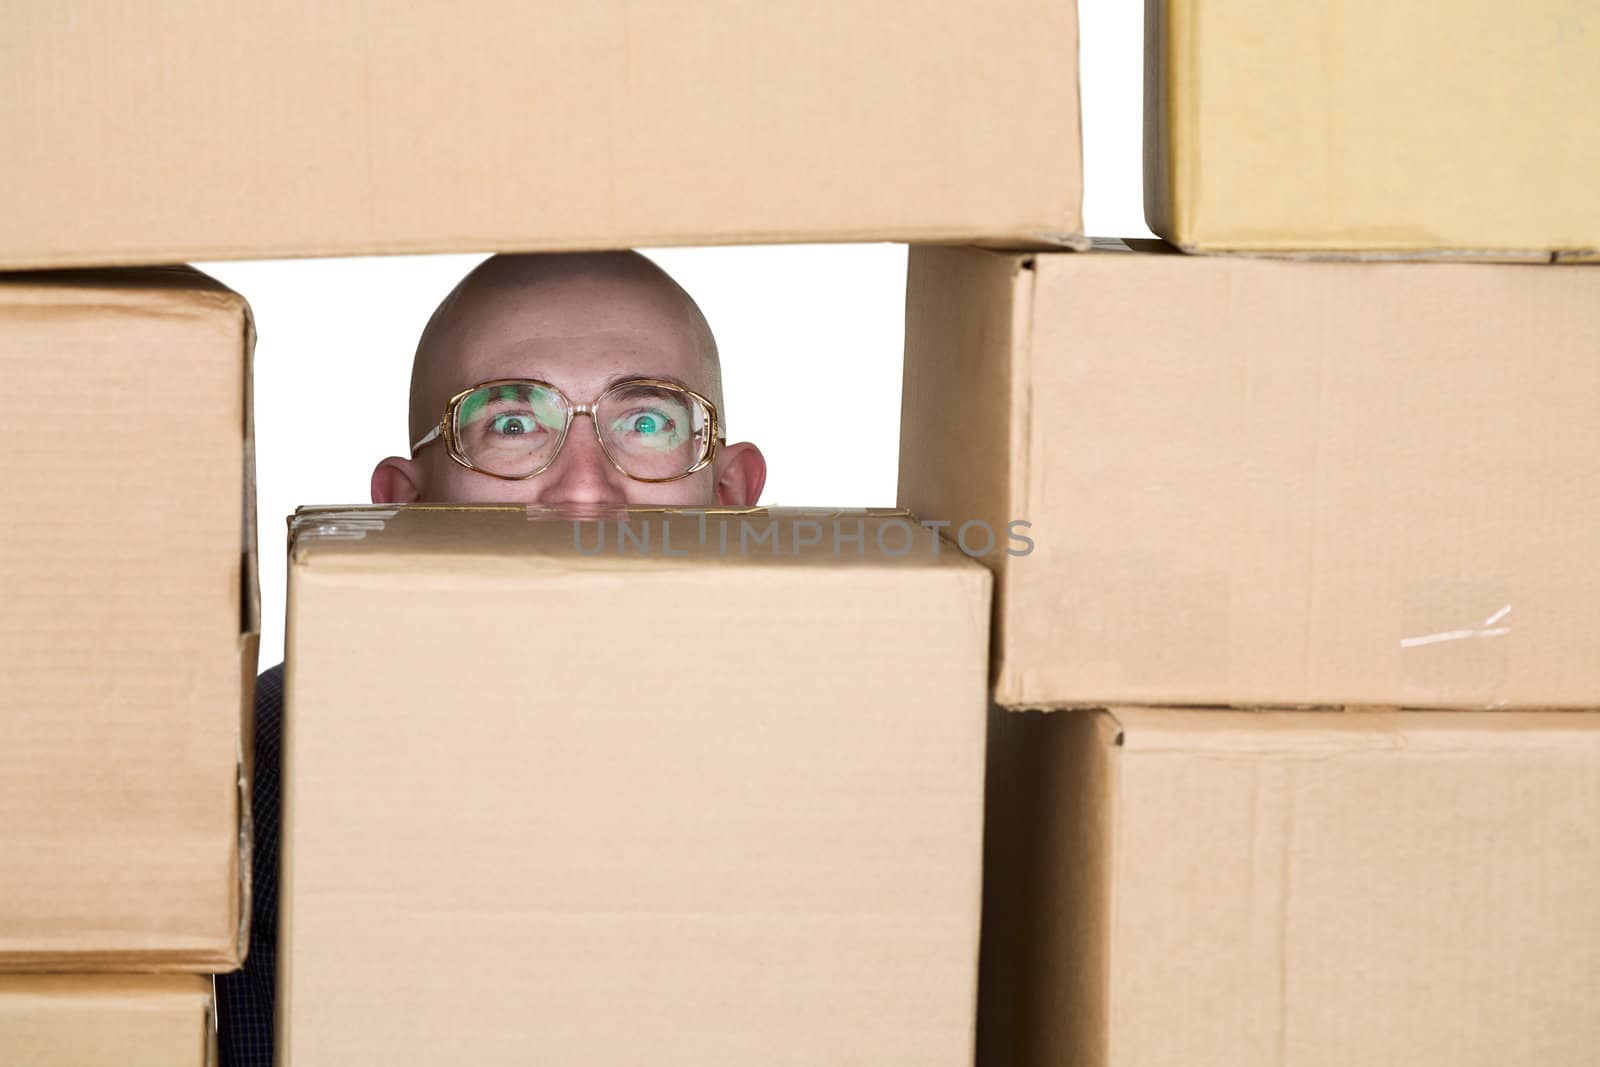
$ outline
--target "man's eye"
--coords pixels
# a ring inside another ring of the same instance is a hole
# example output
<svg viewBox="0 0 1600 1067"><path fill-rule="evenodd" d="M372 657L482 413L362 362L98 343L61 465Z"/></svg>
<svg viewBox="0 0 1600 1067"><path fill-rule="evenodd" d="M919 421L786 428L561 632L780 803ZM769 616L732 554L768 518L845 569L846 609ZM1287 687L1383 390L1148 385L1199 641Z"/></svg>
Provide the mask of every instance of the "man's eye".
<svg viewBox="0 0 1600 1067"><path fill-rule="evenodd" d="M671 433L675 428L674 420L663 413L656 411L640 411L624 417L622 428L627 432L634 433L644 436L656 436Z"/></svg>
<svg viewBox="0 0 1600 1067"><path fill-rule="evenodd" d="M507 436L515 436L535 432L537 428L537 421L529 414L503 414L494 415L490 421L490 429L492 433Z"/></svg>

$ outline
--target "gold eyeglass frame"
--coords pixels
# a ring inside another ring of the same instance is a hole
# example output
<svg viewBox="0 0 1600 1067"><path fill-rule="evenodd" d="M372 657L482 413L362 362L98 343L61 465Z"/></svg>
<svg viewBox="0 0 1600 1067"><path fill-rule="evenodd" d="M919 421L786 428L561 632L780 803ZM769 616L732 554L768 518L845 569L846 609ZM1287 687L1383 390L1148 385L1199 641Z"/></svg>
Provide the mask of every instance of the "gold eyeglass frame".
<svg viewBox="0 0 1600 1067"><path fill-rule="evenodd" d="M592 403L576 404L559 388L543 380L527 378L500 378L478 383L454 395L449 401L441 420L411 447L413 459L422 447L442 437L452 460L470 470L503 480L520 481L536 477L549 469L560 455L575 420L579 415L588 415L603 455L624 476L644 483L662 483L680 480L705 468L713 461L719 447L726 444L720 426L720 416L715 404L701 394L674 381L642 376L619 380L608 386ZM665 478L642 478L627 471L612 454L601 432L595 412L599 404L613 391L621 388L641 385L667 388L686 394L704 407L708 417L709 440L703 457L683 473ZM524 475L506 475L487 470L472 463L462 450L454 429L460 404L469 396L482 389L505 385L527 385L547 389L562 398L567 412L565 424L548 460L536 470Z"/></svg>

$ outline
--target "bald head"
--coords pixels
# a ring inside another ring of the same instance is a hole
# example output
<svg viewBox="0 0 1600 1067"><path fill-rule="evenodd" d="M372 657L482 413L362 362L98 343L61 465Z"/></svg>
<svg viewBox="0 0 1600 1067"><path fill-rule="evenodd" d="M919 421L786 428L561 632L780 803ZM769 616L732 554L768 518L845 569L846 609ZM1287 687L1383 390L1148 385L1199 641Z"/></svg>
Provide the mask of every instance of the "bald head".
<svg viewBox="0 0 1600 1067"><path fill-rule="evenodd" d="M421 335L413 363L410 400L410 434L414 441L435 425L450 395L492 377L539 377L567 389L568 385L541 367L558 367L571 378L587 379L575 366L582 363L628 365L636 373L679 379L723 408L719 357L713 333L694 300L661 268L637 252L495 255L467 275L439 305ZM574 401L585 402L595 397L573 394Z"/></svg>
<svg viewBox="0 0 1600 1067"><path fill-rule="evenodd" d="M557 387L573 405L590 405L621 381L643 377L673 381L708 398L724 414L718 352L712 333L695 302L661 268L635 252L499 255L484 261L455 287L434 313L419 340L412 372L409 422L414 446L439 424L452 397L482 383L505 379L534 379ZM553 505L631 504L656 506L755 505L766 478L765 458L751 442L727 442L709 450L708 462L664 481L636 479L610 457L594 412L583 406L570 415L586 420L580 432L563 432L551 464L527 478L502 478L475 467L436 435L406 456L387 456L373 469L372 490L374 503L438 502ZM725 418L719 427L719 438L727 435Z"/></svg>

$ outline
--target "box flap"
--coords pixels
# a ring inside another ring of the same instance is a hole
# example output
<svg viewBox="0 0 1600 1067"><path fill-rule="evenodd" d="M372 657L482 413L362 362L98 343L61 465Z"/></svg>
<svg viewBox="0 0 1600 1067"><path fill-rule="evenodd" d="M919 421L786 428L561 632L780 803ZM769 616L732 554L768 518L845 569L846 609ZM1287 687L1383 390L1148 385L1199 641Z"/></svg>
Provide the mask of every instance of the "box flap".
<svg viewBox="0 0 1600 1067"><path fill-rule="evenodd" d="M1190 754L1200 757L1314 759L1387 752L1411 754L1488 754L1589 748L1600 758L1600 716L1581 711L1548 711L1482 712L1362 709L1358 710L1246 710L1206 708L1155 708L1118 706L1108 710L1120 727L1118 743L1129 758L1147 754Z"/></svg>
<svg viewBox="0 0 1600 1067"><path fill-rule="evenodd" d="M92 1004L95 1011L110 1011L117 1004L135 1006L157 1002L192 1004L209 1013L213 1003L212 980L204 975L104 974L99 975L63 974L13 975L0 974L0 1012L28 1011L28 1004L77 1002Z"/></svg>
<svg viewBox="0 0 1600 1067"><path fill-rule="evenodd" d="M896 569L951 566L970 562L956 546L907 510L886 508L568 507L421 504L390 507L301 507L290 522L290 553L293 566L324 571L371 571L393 568L398 560L436 560L462 574L506 568L549 568L585 573L709 563L730 566L884 566Z"/></svg>

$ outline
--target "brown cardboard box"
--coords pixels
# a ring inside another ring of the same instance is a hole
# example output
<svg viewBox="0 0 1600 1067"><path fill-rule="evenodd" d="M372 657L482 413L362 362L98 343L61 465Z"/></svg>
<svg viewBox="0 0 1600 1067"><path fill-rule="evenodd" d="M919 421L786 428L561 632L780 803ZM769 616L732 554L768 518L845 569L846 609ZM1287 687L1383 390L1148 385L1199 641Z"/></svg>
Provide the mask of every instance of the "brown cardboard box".
<svg viewBox="0 0 1600 1067"><path fill-rule="evenodd" d="M11 0L0 14L0 54L8 114L0 142L0 203L23 206L0 221L0 267L416 252L558 250L629 246L879 240L1061 245L1080 239L1081 173L1075 3L1056 0L1011 0L932 7L909 0L814 0L802 6L714 0L653 4L543 0L416 1L375 6L288 0L268 6L169 1L159 13L109 0Z"/></svg>
<svg viewBox="0 0 1600 1067"><path fill-rule="evenodd" d="M1600 249L1600 137L1600 46L1594 5L1586 0L1529 0L1511 7L1493 0L1455 0L1447 5L1373 0L1146 0L1146 215L1152 230L1190 251L1254 251L1344 254L1562 255Z"/></svg>
<svg viewBox="0 0 1600 1067"><path fill-rule="evenodd" d="M1572 266L1304 262L1103 250L1082 255L1007 256L978 250L914 248L910 253L899 502L928 520L1030 522L1031 554L986 556L997 572L996 693L1004 705L1038 707L1135 703L1480 707L1600 707L1600 572L1600 269Z"/></svg>
<svg viewBox="0 0 1600 1067"><path fill-rule="evenodd" d="M541 1061L595 1064L970 1064L975 1024L989 571L929 536L895 557L914 529L898 512L713 511L702 545L693 514L645 509L628 512L629 542L614 520L583 523L514 508L300 510L292 539L289 584L279 1022L283 1067L345 1062L523 1064L535 1048Z"/></svg>
<svg viewBox="0 0 1600 1067"><path fill-rule="evenodd" d="M992 714L979 1067L1292 1067L1341 1067L1352 1064L1449 1064L1455 1067L1589 1067L1600 1039L1600 713L1364 712L1256 712L1118 708L1108 711Z"/></svg>
<svg viewBox="0 0 1600 1067"><path fill-rule="evenodd" d="M212 1067L216 1061L215 1019L211 980L194 976L111 976L43 975L23 977L0 975L0 1061L12 1067Z"/></svg>
<svg viewBox="0 0 1600 1067"><path fill-rule="evenodd" d="M229 970L240 963L248 920L245 726L256 665L257 608L249 392L253 324L244 299L190 269L146 269L0 277L0 589L0 956L0 970Z"/></svg>

